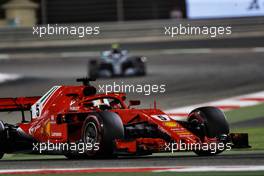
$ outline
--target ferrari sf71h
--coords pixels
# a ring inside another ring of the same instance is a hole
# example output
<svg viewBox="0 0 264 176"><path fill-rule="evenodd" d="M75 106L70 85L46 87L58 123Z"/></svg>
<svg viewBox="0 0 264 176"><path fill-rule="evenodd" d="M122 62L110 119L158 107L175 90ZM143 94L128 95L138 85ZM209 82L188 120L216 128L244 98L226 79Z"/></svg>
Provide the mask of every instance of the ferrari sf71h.
<svg viewBox="0 0 264 176"><path fill-rule="evenodd" d="M234 145L247 144L241 140L237 140L239 135L231 135L229 132L229 127L223 112L215 107L203 107L193 110L184 121L178 121L172 118L170 115L155 107L152 109L137 109L132 106L139 105L140 101L136 100L130 101L129 105L125 104L126 94L122 93L96 94L96 88L89 84L90 79L78 79L84 84L77 86L53 86L43 97L0 98L0 112L18 111L22 111L22 122L15 125L5 123L0 120L0 159L6 153L15 153L19 152L28 153L36 153L34 149L37 143L46 144L90 144L91 147L83 152L69 149L55 151L69 158L80 158L103 157L126 155L147 155L159 152L171 152L168 147L175 146L170 144L178 144L193 145L201 144L201 145L214 143L219 144L226 144L230 142ZM226 148L218 149L213 153L211 149L197 148L193 148L192 151L199 155L214 155L225 150ZM25 111L30 111L31 116L29 121L25 115ZM52 151L45 151L48 153Z"/></svg>

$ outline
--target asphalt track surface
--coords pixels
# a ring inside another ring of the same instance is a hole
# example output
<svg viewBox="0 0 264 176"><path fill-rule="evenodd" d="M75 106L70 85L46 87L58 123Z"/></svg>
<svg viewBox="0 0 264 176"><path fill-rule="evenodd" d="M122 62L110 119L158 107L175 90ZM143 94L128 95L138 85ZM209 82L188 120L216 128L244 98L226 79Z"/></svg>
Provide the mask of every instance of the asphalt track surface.
<svg viewBox="0 0 264 176"><path fill-rule="evenodd" d="M166 92L162 94L153 94L146 96L142 94L132 93L127 94L129 99L141 99L144 107L149 107L155 96L161 109L167 109L215 100L232 96L260 91L264 89L264 71L263 67L264 63L264 52L243 52L242 48L240 52L226 52L226 51L211 53L174 54L154 55L148 56L148 75L145 77L136 77L106 80L104 79L96 81L96 85L111 84L115 81L118 83L122 82L132 84L166 84ZM54 85L69 84L77 84L74 80L78 77L82 77L86 75L88 58L56 58L47 60L43 59L36 60L32 59L24 60L0 60L0 73L14 73L23 75L22 79L2 84L0 84L0 97L12 97L25 96L42 95ZM38 168L63 167L79 167L136 166L159 166L192 165L264 165L264 153L248 154L241 153L221 155L214 157L197 157L193 155L168 157L163 156L147 157L138 157L107 160L102 159L94 160L70 161L62 159L49 160L5 161L0 161L0 169ZM13 123L18 120L15 113L2 113L0 118Z"/></svg>

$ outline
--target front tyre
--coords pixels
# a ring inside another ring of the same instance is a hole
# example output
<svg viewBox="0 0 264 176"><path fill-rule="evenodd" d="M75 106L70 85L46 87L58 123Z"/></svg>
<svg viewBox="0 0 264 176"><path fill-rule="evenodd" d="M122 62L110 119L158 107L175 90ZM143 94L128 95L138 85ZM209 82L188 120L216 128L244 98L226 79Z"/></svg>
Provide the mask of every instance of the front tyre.
<svg viewBox="0 0 264 176"><path fill-rule="evenodd" d="M134 65L137 70L137 75L140 76L145 76L146 74L146 63L145 65L146 61L146 58L144 57L139 57L135 58L135 60Z"/></svg>
<svg viewBox="0 0 264 176"><path fill-rule="evenodd" d="M106 157L113 156L114 147L114 143L115 139L122 139L124 136L124 129L123 124L119 116L115 113L107 111L104 111L96 113L87 116L86 120L84 122L82 130L82 139L85 144L91 145L93 146L93 150L88 150L84 153L89 157L96 157L94 156Z"/></svg>
<svg viewBox="0 0 264 176"><path fill-rule="evenodd" d="M123 65L123 71L125 75L141 76L145 76L146 74L146 58L144 57L130 57L126 63L124 64Z"/></svg>
<svg viewBox="0 0 264 176"><path fill-rule="evenodd" d="M82 130L82 141L86 144L88 144L94 146L98 145L102 140L102 135L103 129L99 120L97 116L95 115L89 115L84 122ZM95 156L98 152L99 154L99 148L92 147L94 148L91 150L85 151L86 155L91 156Z"/></svg>
<svg viewBox="0 0 264 176"><path fill-rule="evenodd" d="M191 127L191 131L201 138L202 142L204 138L204 137L211 138L215 138L217 139L217 143L225 143L228 135L229 133L229 126L224 113L219 109L215 107L202 107L194 110L190 113L188 117L188 121ZM210 156L218 154L224 151L225 150L219 150L217 147L216 149L200 150L196 150L194 151L197 155L202 156Z"/></svg>

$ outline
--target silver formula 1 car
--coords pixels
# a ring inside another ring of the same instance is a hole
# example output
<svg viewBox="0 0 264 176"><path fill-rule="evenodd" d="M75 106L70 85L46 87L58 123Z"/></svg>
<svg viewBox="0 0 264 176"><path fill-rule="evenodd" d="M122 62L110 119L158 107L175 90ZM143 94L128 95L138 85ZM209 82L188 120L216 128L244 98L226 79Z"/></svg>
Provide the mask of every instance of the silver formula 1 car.
<svg viewBox="0 0 264 176"><path fill-rule="evenodd" d="M96 78L105 77L107 78L119 76L142 76L146 75L146 57L132 56L129 55L127 50L108 50L110 51L105 51L101 53L100 59L96 59L90 60L88 67L88 76L92 78Z"/></svg>

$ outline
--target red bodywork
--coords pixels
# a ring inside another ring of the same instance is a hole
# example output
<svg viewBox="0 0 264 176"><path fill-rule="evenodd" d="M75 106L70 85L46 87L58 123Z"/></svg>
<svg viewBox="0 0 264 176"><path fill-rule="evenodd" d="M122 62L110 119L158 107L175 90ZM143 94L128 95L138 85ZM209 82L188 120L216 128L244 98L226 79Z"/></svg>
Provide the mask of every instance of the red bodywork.
<svg viewBox="0 0 264 176"><path fill-rule="evenodd" d="M20 97L18 98L1 98L0 101L0 111L18 111L22 109L26 110L30 110L31 106L39 99L42 97Z"/></svg>
<svg viewBox="0 0 264 176"><path fill-rule="evenodd" d="M84 94L88 91L89 86L55 86L42 97L8 98L4 98L0 99L0 111L6 111L31 110L32 114L31 121L19 123L18 125L21 130L28 135L33 137L36 141L40 142L65 143L78 141L80 138L83 121L79 120L78 116L102 110L95 106L87 106L88 102L95 101L100 101L105 98L109 98L117 100L120 102L119 107L113 107L110 111L117 113L120 116L124 126L130 124L144 122L155 125L163 133L170 137L170 141L189 143L193 143L202 142L200 138L182 126L182 124L172 118L167 114L160 110L155 108L151 109L136 109L128 107L125 103L126 96L124 93L94 94L88 96ZM115 144L116 148L122 150L124 149L131 154L136 153L139 147L144 150L154 152L159 152L164 150L164 146L167 141L161 138L138 137L138 138L132 140L116 139ZM58 123L58 118L61 122L67 118L71 118L72 122L71 124L65 123Z"/></svg>

